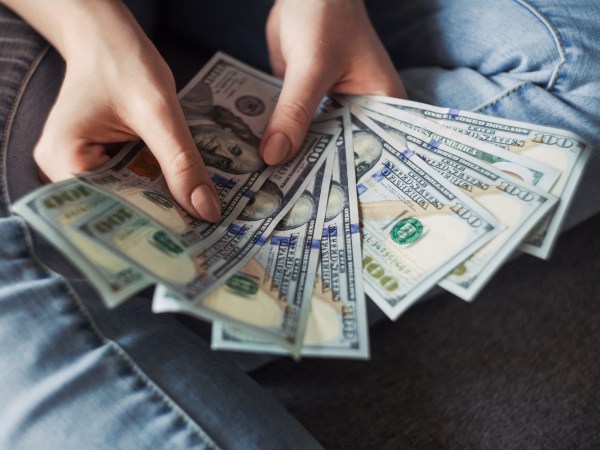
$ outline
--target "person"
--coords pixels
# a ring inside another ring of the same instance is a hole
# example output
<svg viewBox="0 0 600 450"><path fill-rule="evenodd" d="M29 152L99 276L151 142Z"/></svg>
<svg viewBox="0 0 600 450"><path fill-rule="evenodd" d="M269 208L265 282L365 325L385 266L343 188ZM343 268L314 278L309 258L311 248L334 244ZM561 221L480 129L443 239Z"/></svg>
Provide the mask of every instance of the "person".
<svg viewBox="0 0 600 450"><path fill-rule="evenodd" d="M119 1L105 1L93 7L81 0L65 0L56 5L37 0L19 1L12 0L4 2L26 19L55 46L67 62L67 72L59 95L33 154L42 172L53 181L70 177L73 173L93 169L108 159L102 144L142 138L155 153L174 198L189 212L200 218L216 221L219 215L218 200L201 158L194 149L192 137L185 127L183 112L177 100L173 78L166 64L127 8ZM325 93L333 87L340 91L359 93L366 92L402 96L405 92L389 58L369 23L362 3L337 1L335 16L355 21L347 26L356 30L353 46L340 45L340 36L333 32L321 33L321 25L333 20L333 5L325 7L315 1L310 9L295 2L276 2L267 23L274 73L280 76L286 71L286 80L278 104L261 142L261 153L268 164L285 163L297 153L314 111ZM315 49L325 49L329 58L321 58ZM312 35L306 33L305 23L311 25ZM307 63L314 58L327 64ZM362 60L355 60L354 54L361 55ZM334 44L339 52L330 52Z"/></svg>
<svg viewBox="0 0 600 450"><path fill-rule="evenodd" d="M0 448L316 448L319 444L285 410L225 357L211 352L202 337L170 315L153 315L144 294L112 311L101 306L97 295L61 255L10 211L10 204L39 185L37 166L53 182L95 167L109 159L106 144L143 138L158 161L175 198L191 215L216 222L220 210L214 190L183 117L171 71L132 13L151 30L156 23L203 49L221 49L283 78L283 91L258 149L266 164L285 163L296 153L317 104L326 92L388 95L567 129L584 137L597 149L600 143L600 83L595 75L600 53L595 41L600 10L580 1L558 7L549 0L498 0L484 7L473 1L393 0L287 0L247 2L232 0L186 2L130 1L131 10L117 0L90 2L82 0L1 0L19 16L0 8L0 117L1 135L0 232L0 359L5 370L0 374ZM564 226L569 228L599 211L600 158L594 150ZM67 64L45 43L36 30L57 50Z"/></svg>

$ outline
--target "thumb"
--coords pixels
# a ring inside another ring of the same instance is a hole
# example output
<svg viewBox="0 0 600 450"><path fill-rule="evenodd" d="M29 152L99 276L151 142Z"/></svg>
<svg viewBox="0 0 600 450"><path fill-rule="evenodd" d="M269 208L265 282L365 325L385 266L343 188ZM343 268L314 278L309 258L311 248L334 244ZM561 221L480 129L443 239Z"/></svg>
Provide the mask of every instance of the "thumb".
<svg viewBox="0 0 600 450"><path fill-rule="evenodd" d="M181 108L177 100L165 100L163 105L156 109L150 120L146 120L138 129L140 136L155 156L159 163L170 191L178 203L191 215L207 221L216 222L221 216L221 204L203 161L188 128Z"/></svg>
<svg viewBox="0 0 600 450"><path fill-rule="evenodd" d="M315 111L324 96L335 81L335 76L310 64L295 63L287 66L282 90L276 106L265 132L260 147L261 154L266 163L272 165L284 163L293 158L298 152L306 134Z"/></svg>

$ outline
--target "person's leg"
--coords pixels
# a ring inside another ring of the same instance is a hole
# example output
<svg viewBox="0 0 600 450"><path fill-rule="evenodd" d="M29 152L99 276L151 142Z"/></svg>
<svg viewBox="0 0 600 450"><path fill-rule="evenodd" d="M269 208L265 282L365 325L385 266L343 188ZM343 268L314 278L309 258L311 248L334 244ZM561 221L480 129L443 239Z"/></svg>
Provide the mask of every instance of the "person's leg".
<svg viewBox="0 0 600 450"><path fill-rule="evenodd" d="M597 194L600 190L600 79L597 75L600 63L600 48L597 44L600 19L600 5L596 2L573 1L568 3L551 0L499 0L484 3L473 0L419 0L398 2L393 0L367 0L370 14L406 85L410 99L436 105L474 111L516 120L569 130L592 142L593 152L564 225L569 228L600 211L600 203Z"/></svg>
<svg viewBox="0 0 600 450"><path fill-rule="evenodd" d="M4 8L0 7L0 127L3 131L0 143L0 331L0 448L20 449L43 448L136 448L315 448L319 445L287 412L235 366L211 351L207 343L171 316L151 314L148 298L137 296L115 310L107 310L93 290L51 245L33 231L18 217L10 214L10 203L39 185L32 157L32 149L60 85L64 63L30 28Z"/></svg>

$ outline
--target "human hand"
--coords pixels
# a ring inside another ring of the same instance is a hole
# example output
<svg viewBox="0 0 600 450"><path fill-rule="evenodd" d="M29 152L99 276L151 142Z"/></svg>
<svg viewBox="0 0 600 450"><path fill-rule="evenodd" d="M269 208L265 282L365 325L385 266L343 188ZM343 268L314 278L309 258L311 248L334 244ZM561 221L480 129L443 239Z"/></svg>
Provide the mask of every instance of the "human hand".
<svg viewBox="0 0 600 450"><path fill-rule="evenodd" d="M127 9L119 2L75 2L78 22L70 27L68 34L54 36L55 44L66 60L67 66L64 82L34 152L34 157L42 172L53 182L69 178L75 173L93 169L110 159L105 152L107 143L143 139L158 161L170 190L177 202L193 216L216 222L220 216L220 202L187 125L176 95L175 83L170 69Z"/></svg>
<svg viewBox="0 0 600 450"><path fill-rule="evenodd" d="M299 149L317 107L327 92L335 92L353 94L377 94L405 98L407 93L387 53L370 22L362 0L277 0L270 13L266 29L270 61L274 75L284 79L283 86L276 108L266 129L260 148L264 160L269 164L285 163L294 157Z"/></svg>

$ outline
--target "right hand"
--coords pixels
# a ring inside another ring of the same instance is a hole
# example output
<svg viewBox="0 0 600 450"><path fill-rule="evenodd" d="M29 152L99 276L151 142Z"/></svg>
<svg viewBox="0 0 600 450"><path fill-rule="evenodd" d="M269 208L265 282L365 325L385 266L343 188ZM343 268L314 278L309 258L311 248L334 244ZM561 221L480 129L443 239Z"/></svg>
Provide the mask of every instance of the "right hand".
<svg viewBox="0 0 600 450"><path fill-rule="evenodd" d="M327 92L379 95L406 98L404 86L387 52L370 21L363 0L277 0L272 7L267 23L266 32L270 60L274 74L284 80L275 110L264 133L261 145L261 153L268 164L285 164L296 155L300 148L317 107Z"/></svg>
<svg viewBox="0 0 600 450"><path fill-rule="evenodd" d="M142 139L157 158L172 195L185 210L195 217L214 222L220 218L220 203L203 161L188 128L176 94L174 79L168 66L127 9L119 2L99 2L77 18L81 21L70 31L65 31L56 44L67 63L65 78L56 102L50 113L34 153L34 157L42 173L53 181L70 178L75 173L94 169L110 159L105 152L105 144Z"/></svg>

